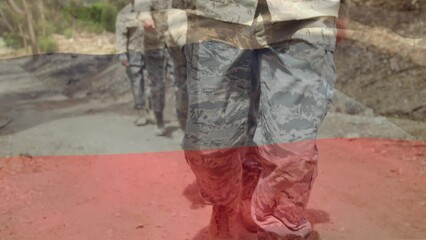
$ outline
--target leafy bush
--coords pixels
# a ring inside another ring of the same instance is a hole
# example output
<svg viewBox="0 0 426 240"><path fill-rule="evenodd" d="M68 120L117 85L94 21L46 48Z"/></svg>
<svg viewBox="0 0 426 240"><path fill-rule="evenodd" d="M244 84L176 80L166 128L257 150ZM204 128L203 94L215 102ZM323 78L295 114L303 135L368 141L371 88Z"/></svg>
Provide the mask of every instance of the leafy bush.
<svg viewBox="0 0 426 240"><path fill-rule="evenodd" d="M109 5L102 2L98 3L97 3L86 6L82 6L66 7L63 9L63 13L67 15L69 15L78 20L83 21L89 21L93 22L100 23L102 18L102 14L104 10L105 7L106 9Z"/></svg>
<svg viewBox="0 0 426 240"><path fill-rule="evenodd" d="M117 8L111 5L104 5L102 10L101 21L102 24L107 31L111 32L115 32L115 25L116 17L118 12Z"/></svg>
<svg viewBox="0 0 426 240"><path fill-rule="evenodd" d="M54 23L55 30L54 28L54 33L59 34L64 34L64 33L67 29L72 27L73 23L73 17L70 15L63 12L60 15L59 13L56 20L55 18L55 25Z"/></svg>
<svg viewBox="0 0 426 240"><path fill-rule="evenodd" d="M5 32L2 37L3 37L6 47L14 49L18 49L23 47L23 43L20 36L14 33L9 32Z"/></svg>
<svg viewBox="0 0 426 240"><path fill-rule="evenodd" d="M81 6L67 7L63 9L63 15L71 16L74 19L76 19L81 30L96 33L102 33L104 29L111 32L115 32L115 25L116 17L118 13L118 9L115 5L109 4L103 1L100 1L87 6Z"/></svg>
<svg viewBox="0 0 426 240"><path fill-rule="evenodd" d="M74 34L73 29L69 28L68 28L64 30L63 35L64 35L66 39L70 39L72 38Z"/></svg>
<svg viewBox="0 0 426 240"><path fill-rule="evenodd" d="M43 52L47 53L51 53L55 52L58 48L56 41L54 39L47 37L39 37L37 41L38 48Z"/></svg>
<svg viewBox="0 0 426 240"><path fill-rule="evenodd" d="M87 7L83 6L79 6L74 8L66 8L64 9L64 13L71 16L76 19L81 21L85 21L100 22L102 12L102 8L96 5L94 5Z"/></svg>
<svg viewBox="0 0 426 240"><path fill-rule="evenodd" d="M47 35L45 36L48 36L55 32L55 25L54 27L53 23L45 21L40 21L38 26L37 26L39 31L42 31L43 29L43 33Z"/></svg>
<svg viewBox="0 0 426 240"><path fill-rule="evenodd" d="M104 27L99 23L96 23L88 21L79 21L77 25L80 30L87 32L99 34L103 32L104 31Z"/></svg>

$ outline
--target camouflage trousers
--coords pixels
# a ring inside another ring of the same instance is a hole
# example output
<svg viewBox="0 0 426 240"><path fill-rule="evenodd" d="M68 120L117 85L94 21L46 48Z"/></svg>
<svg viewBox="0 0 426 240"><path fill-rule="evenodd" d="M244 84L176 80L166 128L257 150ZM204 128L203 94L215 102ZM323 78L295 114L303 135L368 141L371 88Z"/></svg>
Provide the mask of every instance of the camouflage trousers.
<svg viewBox="0 0 426 240"><path fill-rule="evenodd" d="M246 28L213 20L196 22L191 28L209 39L185 46L188 69L188 116L186 132L182 143L186 158L196 177L203 196L214 205L226 205L238 198L249 201L251 217L264 234L280 237L295 236L306 237L312 230L311 224L307 221L305 210L317 171L318 153L315 140L318 127L325 116L332 97L335 78L334 54L334 20L318 18L306 20L279 23L268 25L258 23Z"/></svg>
<svg viewBox="0 0 426 240"><path fill-rule="evenodd" d="M145 53L146 63L146 67L149 79L149 92L152 108L154 112L163 112L165 105L165 95L166 89L165 80L167 76L173 81L177 117L181 128L185 130L188 107L188 101L186 81L187 77L186 60L182 47L175 47L147 50Z"/></svg>
<svg viewBox="0 0 426 240"><path fill-rule="evenodd" d="M151 109L155 112L159 113L164 111L165 105L165 91L166 89L165 85L166 69L167 60L166 49L163 48L159 49L151 49L145 51L146 67L147 72L149 80L148 88L148 92L151 105Z"/></svg>
<svg viewBox="0 0 426 240"><path fill-rule="evenodd" d="M187 117L188 111L188 103L187 86L186 79L187 81L187 76L186 59L182 47L169 47L168 49L171 57L173 68L173 82L175 98L176 110L177 118L181 129L185 130L186 126Z"/></svg>
<svg viewBox="0 0 426 240"><path fill-rule="evenodd" d="M145 99L144 72L143 74L144 66L144 58L141 53L133 52L128 52L127 57L129 62L129 66L126 70L126 73L131 82L132 90L134 98L135 105L135 109L139 110L145 107Z"/></svg>

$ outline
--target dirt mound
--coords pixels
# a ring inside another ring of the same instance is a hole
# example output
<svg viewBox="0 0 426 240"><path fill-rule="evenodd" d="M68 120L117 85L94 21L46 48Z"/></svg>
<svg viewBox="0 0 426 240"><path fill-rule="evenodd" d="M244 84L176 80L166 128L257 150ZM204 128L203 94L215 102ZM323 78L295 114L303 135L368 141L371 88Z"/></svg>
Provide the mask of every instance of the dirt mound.
<svg viewBox="0 0 426 240"><path fill-rule="evenodd" d="M60 91L62 93L71 98L80 98L90 96L96 97L109 96L115 96L126 93L129 88L128 84L122 84L125 74L115 55L91 55L69 54L52 54L48 55L41 55L31 60L24 66L26 70L30 72L47 84L54 90Z"/></svg>
<svg viewBox="0 0 426 240"><path fill-rule="evenodd" d="M392 1L386 0L350 0L349 2L357 6L365 6L379 8L391 10L404 11L408 10L419 9L423 4L423 7L425 3L420 0L390 0Z"/></svg>
<svg viewBox="0 0 426 240"><path fill-rule="evenodd" d="M350 39L338 45L336 52L336 61L338 72L338 80L336 85L339 90L374 110L376 114L400 118L413 119L423 121L426 117L426 62L424 58L426 47L420 39L425 38L426 34L424 27L425 20L424 16L426 12L422 9L408 12L400 12L362 6L360 7L351 7L349 29L353 32ZM381 1L374 1L377 5Z"/></svg>
<svg viewBox="0 0 426 240"><path fill-rule="evenodd" d="M364 46L352 41L347 41L339 49L336 55L336 60L339 77L338 76L337 88L351 97L373 109L377 113L382 115L422 120L426 119L426 108L424 100L426 99L426 68L416 64L404 58L383 52L371 46Z"/></svg>

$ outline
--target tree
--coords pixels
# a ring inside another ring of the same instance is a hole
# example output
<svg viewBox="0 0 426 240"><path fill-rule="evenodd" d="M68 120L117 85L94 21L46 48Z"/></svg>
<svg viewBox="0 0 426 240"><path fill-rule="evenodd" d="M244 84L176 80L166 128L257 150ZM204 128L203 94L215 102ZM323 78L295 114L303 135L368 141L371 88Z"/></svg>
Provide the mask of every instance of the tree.
<svg viewBox="0 0 426 240"><path fill-rule="evenodd" d="M71 27L73 33L77 32L77 28L83 28L78 30L94 29L98 32L103 29L113 31L114 24L117 10L129 2L129 0L1 0L0 9L0 33L9 45L17 48L22 47L26 49L30 48L33 55L47 51L44 47L48 45L53 46L51 36L53 32L62 33L66 30L70 31Z"/></svg>
<svg viewBox="0 0 426 240"><path fill-rule="evenodd" d="M41 0L29 3L25 0L15 1L17 0L7 0L5 5L4 3L0 8L1 19L4 25L9 29L9 33L16 33L22 40L23 45L25 48L29 44L34 55L39 54L40 51L37 45L37 33L35 29L34 24L37 20L34 16L33 10L34 4L40 2ZM39 10L43 10L43 4L39 5Z"/></svg>

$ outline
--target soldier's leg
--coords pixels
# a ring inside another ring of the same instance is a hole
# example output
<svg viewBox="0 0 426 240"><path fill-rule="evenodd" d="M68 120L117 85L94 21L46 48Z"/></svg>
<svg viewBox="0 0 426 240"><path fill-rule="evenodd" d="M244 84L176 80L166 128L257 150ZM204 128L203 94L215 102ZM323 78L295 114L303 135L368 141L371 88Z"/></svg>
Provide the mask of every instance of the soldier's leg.
<svg viewBox="0 0 426 240"><path fill-rule="evenodd" d="M240 208L240 218L241 222L246 229L251 232L256 232L258 228L251 216L251 199L259 178L262 168L261 164L256 160L259 158L253 141L254 136L258 123L260 93L259 71L253 71L251 80L252 86L250 93L250 106L248 120L248 132L246 142L246 146L248 146L246 154L243 159L242 165L243 169L242 182L242 190ZM258 69L258 64L257 59L253 61L252 69Z"/></svg>
<svg viewBox="0 0 426 240"><path fill-rule="evenodd" d="M318 128L325 115L332 96L335 77L335 71L332 48L326 43L334 36L319 35L317 40L311 39L312 33L305 38L290 40L268 49L260 50L259 61L262 66L261 71L261 90L259 126L256 131L255 138L263 169L252 199L252 217L262 230L259 235L259 239L288 239L292 237L305 238L312 230L312 225L307 221L305 210L317 172L318 153L315 140Z"/></svg>
<svg viewBox="0 0 426 240"><path fill-rule="evenodd" d="M187 117L188 111L188 104L187 83L186 85L187 77L186 59L182 47L171 47L169 49L171 58L173 62L174 68L174 83L173 83L175 91L175 98L176 110L178 121L182 130L185 130L186 126Z"/></svg>
<svg viewBox="0 0 426 240"><path fill-rule="evenodd" d="M167 51L165 51L166 59L166 82L174 83L175 81L175 77L174 68L175 68L173 59L170 53L170 49L167 48Z"/></svg>
<svg viewBox="0 0 426 240"><path fill-rule="evenodd" d="M213 212L210 225L211 235L228 238L235 234L235 222L241 187L242 168L241 159L245 154L245 148L248 124L249 102L249 95L251 87L251 61L253 57L252 52L235 48L220 42L210 41L185 46L185 53L188 60L188 79L187 86L189 98L187 126L183 143L186 158L196 177L203 197L213 204Z"/></svg>
<svg viewBox="0 0 426 240"><path fill-rule="evenodd" d="M155 130L156 135L165 135L165 128L164 124L163 113L165 105L165 80L166 62L165 49L163 48L161 49L157 49L147 50L145 53L145 63L148 75L150 79L149 86L150 95L151 101L151 106L156 118L157 123L157 127Z"/></svg>
<svg viewBox="0 0 426 240"><path fill-rule="evenodd" d="M132 53L128 53L129 65L127 72L128 76L131 81L133 96L134 96L135 108L138 112L139 116L135 121L135 124L138 126L146 125L147 123L145 105L145 99L144 76L143 70L144 66L144 61L142 53L130 52Z"/></svg>

